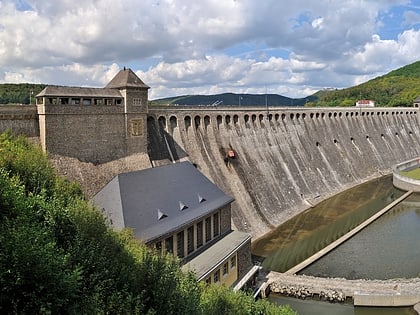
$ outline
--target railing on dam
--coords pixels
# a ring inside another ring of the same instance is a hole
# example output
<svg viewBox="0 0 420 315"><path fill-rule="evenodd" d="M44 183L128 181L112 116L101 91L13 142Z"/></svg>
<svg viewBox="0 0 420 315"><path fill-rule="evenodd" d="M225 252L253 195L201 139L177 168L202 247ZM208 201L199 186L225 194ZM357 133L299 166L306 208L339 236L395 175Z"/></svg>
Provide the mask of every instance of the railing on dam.
<svg viewBox="0 0 420 315"><path fill-rule="evenodd" d="M404 190L410 191L411 190L416 192L420 192L420 180L402 174L401 172L406 171L412 170L416 169L420 167L420 158L417 158L410 160L398 164L392 169L393 175L393 185L398 188Z"/></svg>

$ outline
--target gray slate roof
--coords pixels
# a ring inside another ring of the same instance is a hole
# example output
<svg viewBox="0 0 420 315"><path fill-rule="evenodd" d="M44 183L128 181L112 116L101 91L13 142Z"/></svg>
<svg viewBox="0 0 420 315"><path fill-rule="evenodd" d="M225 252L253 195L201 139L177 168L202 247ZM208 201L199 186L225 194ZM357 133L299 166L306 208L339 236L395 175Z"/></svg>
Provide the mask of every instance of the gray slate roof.
<svg viewBox="0 0 420 315"><path fill-rule="evenodd" d="M100 88L76 87L58 86L47 86L35 97L87 97L91 98L92 97L105 98L109 97L110 98L122 98L122 95L119 90L116 89Z"/></svg>
<svg viewBox="0 0 420 315"><path fill-rule="evenodd" d="M194 271L197 277L198 281L202 280L215 270L220 267L222 263L245 244L246 242L251 240L250 234L244 232L236 231L232 231L232 232L208 248L202 253L191 260L182 266L183 271Z"/></svg>
<svg viewBox="0 0 420 315"><path fill-rule="evenodd" d="M74 87L62 86L48 86L39 93L36 97L96 97L100 98L104 97L117 98L123 98L120 92L118 89L128 88L126 87L149 89L149 87L130 69L125 68L119 71L115 77L109 82L105 88Z"/></svg>
<svg viewBox="0 0 420 315"><path fill-rule="evenodd" d="M149 89L149 86L148 86L130 69L125 68L119 72L107 85L106 88L112 88L117 89L130 87L139 88Z"/></svg>
<svg viewBox="0 0 420 315"><path fill-rule="evenodd" d="M232 202L234 199L224 193L189 162L183 162L174 164L127 173L120 174L115 177L99 192L93 198L93 203L100 209L104 211L116 229L127 227L132 228L137 238L146 243L164 235L172 234L176 230L187 225Z"/></svg>

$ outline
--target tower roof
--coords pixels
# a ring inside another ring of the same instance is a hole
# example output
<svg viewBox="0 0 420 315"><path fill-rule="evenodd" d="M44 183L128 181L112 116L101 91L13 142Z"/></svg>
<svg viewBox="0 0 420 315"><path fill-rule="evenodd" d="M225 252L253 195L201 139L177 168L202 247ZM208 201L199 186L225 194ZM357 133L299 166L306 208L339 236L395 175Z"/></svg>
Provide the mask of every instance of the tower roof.
<svg viewBox="0 0 420 315"><path fill-rule="evenodd" d="M131 69L127 68L124 67L124 69L119 71L115 77L107 84L105 88L119 89L124 88L140 88L149 89L150 87L145 84Z"/></svg>

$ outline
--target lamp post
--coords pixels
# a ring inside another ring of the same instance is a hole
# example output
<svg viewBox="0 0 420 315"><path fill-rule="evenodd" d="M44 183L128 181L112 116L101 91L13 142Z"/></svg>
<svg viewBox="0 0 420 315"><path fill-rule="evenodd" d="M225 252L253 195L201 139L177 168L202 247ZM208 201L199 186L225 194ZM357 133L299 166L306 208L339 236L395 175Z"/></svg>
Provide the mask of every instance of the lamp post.
<svg viewBox="0 0 420 315"><path fill-rule="evenodd" d="M269 118L269 111L268 107L267 94L267 87L265 87L265 102L267 121Z"/></svg>
<svg viewBox="0 0 420 315"><path fill-rule="evenodd" d="M31 99L33 94L33 90L30 90L29 97L29 105L31 105Z"/></svg>

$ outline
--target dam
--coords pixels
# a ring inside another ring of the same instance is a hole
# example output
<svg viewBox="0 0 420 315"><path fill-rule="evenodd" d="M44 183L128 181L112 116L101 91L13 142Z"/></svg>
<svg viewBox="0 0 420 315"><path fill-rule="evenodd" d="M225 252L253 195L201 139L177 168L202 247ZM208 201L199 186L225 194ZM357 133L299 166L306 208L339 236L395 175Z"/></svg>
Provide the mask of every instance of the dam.
<svg viewBox="0 0 420 315"><path fill-rule="evenodd" d="M393 165L420 155L418 108L310 108L207 106L175 106L173 107L149 108L147 121L148 139L148 154L152 161L188 159L222 189L235 198L232 210L233 223L236 228L251 233L255 240L302 211L342 191L374 178L390 173ZM229 150L235 153L233 158L226 157Z"/></svg>

